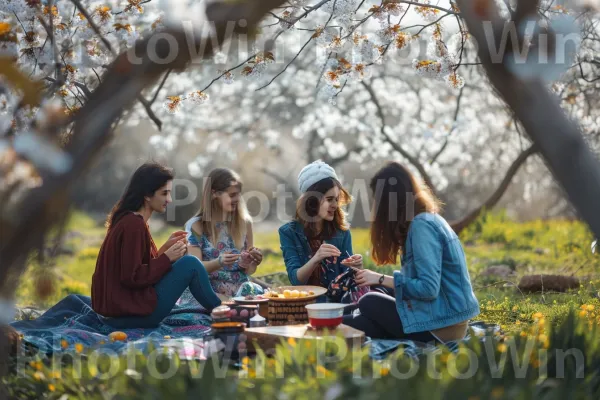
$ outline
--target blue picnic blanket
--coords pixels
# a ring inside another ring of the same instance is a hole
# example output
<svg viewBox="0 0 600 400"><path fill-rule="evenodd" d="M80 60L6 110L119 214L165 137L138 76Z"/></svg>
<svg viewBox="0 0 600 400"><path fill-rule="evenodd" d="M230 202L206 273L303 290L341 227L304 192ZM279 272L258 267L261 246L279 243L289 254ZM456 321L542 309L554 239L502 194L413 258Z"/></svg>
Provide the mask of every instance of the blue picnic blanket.
<svg viewBox="0 0 600 400"><path fill-rule="evenodd" d="M198 339L207 336L210 331L211 317L203 308L191 308L187 306L175 306L171 313L161 324L158 328L150 329L133 329L121 330L128 335L127 344L119 341L113 342L109 340L108 335L116 330L104 322L104 318L92 310L90 297L81 295L70 295L60 301L41 316L34 320L14 322L10 325L22 334L24 345L34 346L42 352L49 353L67 351L74 348L76 344L82 344L85 348L96 347L105 347L118 352L130 347L144 351L151 342L155 344L172 339L185 338Z"/></svg>
<svg viewBox="0 0 600 400"><path fill-rule="evenodd" d="M150 344L157 345L164 345L174 341L203 339L209 335L212 319L204 309L177 305L159 327L154 329L133 329L123 330L128 336L127 342L111 342L107 336L116 330L105 323L103 318L92 310L90 297L81 295L69 295L35 320L13 322L11 326L23 335L24 346L32 346L45 353L73 351L78 343L89 349L100 347L116 351L135 349L145 352ZM402 346L406 355L417 357L435 346L408 340L368 340L365 345L370 346L369 352L372 359L381 360ZM471 322L469 331L484 340L491 335L493 336L500 332L500 326L481 322ZM457 351L460 342L449 342L444 344L452 351ZM198 343L191 344L193 355L198 353ZM189 353L190 343L183 343L185 354ZM182 342L174 346L181 350ZM463 340L469 340L469 335Z"/></svg>
<svg viewBox="0 0 600 400"><path fill-rule="evenodd" d="M364 344L369 347L369 354L372 359L378 360L382 360L399 348L403 348L404 354L416 358L428 351L437 348L434 344L421 343L410 340L386 340L379 339L375 340L369 340ZM443 343L451 352L457 352L461 342L465 342L471 340L472 334L479 338L482 342L496 336L500 335L502 332L499 325L495 324L490 324L480 321L474 321L469 323L469 330L467 336L460 341L454 341Z"/></svg>

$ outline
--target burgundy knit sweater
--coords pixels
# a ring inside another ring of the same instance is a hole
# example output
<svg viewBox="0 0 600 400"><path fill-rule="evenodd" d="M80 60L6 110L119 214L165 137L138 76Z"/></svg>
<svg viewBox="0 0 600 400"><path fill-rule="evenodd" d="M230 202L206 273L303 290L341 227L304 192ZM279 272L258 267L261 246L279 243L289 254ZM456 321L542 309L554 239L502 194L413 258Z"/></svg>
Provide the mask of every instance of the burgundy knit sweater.
<svg viewBox="0 0 600 400"><path fill-rule="evenodd" d="M165 254L159 255L143 217L133 213L128 213L122 217L109 229L101 247L92 281L92 307L97 313L106 317L142 316L151 314L157 305L157 297L154 286L172 267L169 258Z"/></svg>

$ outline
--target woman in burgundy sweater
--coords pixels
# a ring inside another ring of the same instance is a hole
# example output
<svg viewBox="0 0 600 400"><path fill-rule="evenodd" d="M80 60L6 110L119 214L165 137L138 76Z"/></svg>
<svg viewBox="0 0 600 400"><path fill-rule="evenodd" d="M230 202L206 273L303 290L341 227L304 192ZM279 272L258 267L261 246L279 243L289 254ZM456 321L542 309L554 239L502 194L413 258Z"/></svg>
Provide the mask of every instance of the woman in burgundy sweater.
<svg viewBox="0 0 600 400"><path fill-rule="evenodd" d="M151 238L147 223L153 212L165 212L168 203L172 202L171 195L173 175L172 171L156 163L147 163L138 168L132 177L122 197L112 210L107 222L108 232L101 247L92 281L92 307L99 314L105 317L108 324L117 328L141 328L156 327L171 311L176 302L188 286L198 302L209 311L220 305L221 301L211 288L208 275L201 261L193 256L187 255L186 231L175 231L159 250Z"/></svg>

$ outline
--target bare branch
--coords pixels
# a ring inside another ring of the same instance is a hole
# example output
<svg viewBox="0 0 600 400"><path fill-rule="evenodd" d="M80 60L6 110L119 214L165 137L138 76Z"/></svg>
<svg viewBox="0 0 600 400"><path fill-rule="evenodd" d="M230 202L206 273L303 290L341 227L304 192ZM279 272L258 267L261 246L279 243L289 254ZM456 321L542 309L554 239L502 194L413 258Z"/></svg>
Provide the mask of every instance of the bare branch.
<svg viewBox="0 0 600 400"><path fill-rule="evenodd" d="M150 104L153 104L157 99L160 92L164 86L169 76L172 71L172 69L169 69L165 74L154 95L150 101Z"/></svg>
<svg viewBox="0 0 600 400"><path fill-rule="evenodd" d="M436 9L444 12L451 15L459 15L459 13L457 13L452 10L441 7L436 5L419 3L420 2L416 2L405 0L399 0L398 3L402 3L410 5L418 6L419 7Z"/></svg>
<svg viewBox="0 0 600 400"><path fill-rule="evenodd" d="M300 194L296 188L292 185L290 183L288 177L287 179L276 172L270 170L266 168L262 168L260 171L264 174L270 177L280 184L282 184L292 189L294 197L299 199L300 195Z"/></svg>
<svg viewBox="0 0 600 400"><path fill-rule="evenodd" d="M389 136L385 130L386 123L383 109L372 87L364 81L360 82L367 91L376 107L378 116L381 122L380 132L386 142L390 144L394 150L401 154L404 158L418 170L426 185L435 193L437 192L430 177L422 163Z"/></svg>
<svg viewBox="0 0 600 400"><path fill-rule="evenodd" d="M450 225L457 234L469 225L474 222L483 211L492 209L500 200L510 185L512 180L520 168L530 156L536 153L537 149L535 145L531 145L528 149L522 151L509 167L503 179L499 185L489 198L482 204L459 221L452 222Z"/></svg>
<svg viewBox="0 0 600 400"><path fill-rule="evenodd" d="M456 102L456 106L453 119L453 124L452 128L446 137L444 143L436 153L431 158L429 162L431 164L435 163L437 160L446 149L449 142L450 135L456 130L456 124L460 110L461 100L463 95L464 89L464 85L460 90Z"/></svg>

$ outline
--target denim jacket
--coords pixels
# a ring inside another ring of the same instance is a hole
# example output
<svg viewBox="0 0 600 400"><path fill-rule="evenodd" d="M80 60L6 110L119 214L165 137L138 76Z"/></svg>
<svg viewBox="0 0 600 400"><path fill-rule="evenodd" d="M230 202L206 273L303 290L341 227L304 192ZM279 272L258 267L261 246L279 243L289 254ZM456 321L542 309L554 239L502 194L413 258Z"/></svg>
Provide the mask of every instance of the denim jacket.
<svg viewBox="0 0 600 400"><path fill-rule="evenodd" d="M440 215L429 213L420 213L411 223L402 257L402 270L393 272L396 295L396 305L405 333L428 331L450 326L477 316L480 312L478 302L473 292L467 267L463 248L458 237L445 220Z"/></svg>
<svg viewBox="0 0 600 400"><path fill-rule="evenodd" d="M306 282L300 282L297 277L297 270L306 264L311 258L311 250L302 225L295 220L285 224L279 228L280 243L283 254L284 261L289 279L292 285L302 285ZM350 230L346 231L338 231L332 238L324 242L335 246L340 250L341 255L335 264L330 264L324 279L327 284L337 276L348 269L339 263L353 253Z"/></svg>

